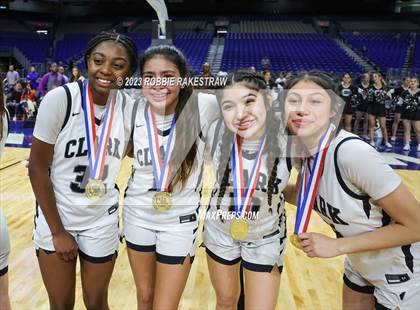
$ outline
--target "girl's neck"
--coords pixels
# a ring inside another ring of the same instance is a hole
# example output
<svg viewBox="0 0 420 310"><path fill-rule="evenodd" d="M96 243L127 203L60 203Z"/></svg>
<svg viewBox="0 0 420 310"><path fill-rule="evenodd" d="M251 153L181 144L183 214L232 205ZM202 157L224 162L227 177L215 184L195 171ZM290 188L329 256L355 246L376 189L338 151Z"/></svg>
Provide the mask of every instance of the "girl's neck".
<svg viewBox="0 0 420 310"><path fill-rule="evenodd" d="M347 88L352 84L350 83L344 83L343 81L343 85L342 83L343 87Z"/></svg>
<svg viewBox="0 0 420 310"><path fill-rule="evenodd" d="M322 137L329 127L329 125L319 130L315 133L311 135L304 137L302 137L302 141L307 150L311 155L315 153L316 153L317 150Z"/></svg>

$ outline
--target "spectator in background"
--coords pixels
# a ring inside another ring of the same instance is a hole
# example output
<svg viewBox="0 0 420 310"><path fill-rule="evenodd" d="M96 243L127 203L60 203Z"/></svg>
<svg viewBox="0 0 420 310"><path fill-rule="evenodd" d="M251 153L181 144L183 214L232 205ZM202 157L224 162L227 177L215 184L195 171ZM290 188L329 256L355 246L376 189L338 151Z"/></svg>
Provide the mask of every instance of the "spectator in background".
<svg viewBox="0 0 420 310"><path fill-rule="evenodd" d="M20 82L16 82L12 91L7 100L6 105L7 108L11 117L13 116L13 119L15 122L18 115L22 115L22 108L20 104L23 91L23 88L21 83Z"/></svg>
<svg viewBox="0 0 420 310"><path fill-rule="evenodd" d="M68 83L69 82L69 78L65 75L65 70L63 66L59 66L58 69L58 73L62 75L64 79L64 84Z"/></svg>
<svg viewBox="0 0 420 310"><path fill-rule="evenodd" d="M46 93L47 93L51 90L60 86L64 85L65 83L64 77L60 74L58 72L58 68L57 63L52 63L50 66L50 72L45 74L42 78L40 83L39 86L39 91L41 96L44 97Z"/></svg>
<svg viewBox="0 0 420 310"><path fill-rule="evenodd" d="M213 77L211 70L211 68L210 64L206 62L206 63L203 64L202 68L202 72L199 76L204 78L208 78ZM209 85L209 81L207 79L203 86L197 88L205 89L209 89L214 88Z"/></svg>
<svg viewBox="0 0 420 310"><path fill-rule="evenodd" d="M266 84L265 89L273 89L275 87L275 83L273 82L271 78L271 74L269 70L267 69L266 68L263 72L263 78Z"/></svg>
<svg viewBox="0 0 420 310"><path fill-rule="evenodd" d="M72 69L72 73L70 78L70 82L74 82L79 81L79 80L83 82L85 78L82 76L80 71L77 67L73 67Z"/></svg>
<svg viewBox="0 0 420 310"><path fill-rule="evenodd" d="M9 68L9 70L6 75L6 78L8 85L10 91L15 85L19 79L20 77L17 71L16 72L13 65L10 65Z"/></svg>
<svg viewBox="0 0 420 310"><path fill-rule="evenodd" d="M22 107L25 112L24 117L32 117L34 114L36 107L36 93L31 84L29 83L28 82L22 94L20 103Z"/></svg>
<svg viewBox="0 0 420 310"><path fill-rule="evenodd" d="M31 66L30 69L30 71L26 77L26 78L32 87L32 89L37 89L39 84L40 76L38 72L37 73L36 68L35 66Z"/></svg>

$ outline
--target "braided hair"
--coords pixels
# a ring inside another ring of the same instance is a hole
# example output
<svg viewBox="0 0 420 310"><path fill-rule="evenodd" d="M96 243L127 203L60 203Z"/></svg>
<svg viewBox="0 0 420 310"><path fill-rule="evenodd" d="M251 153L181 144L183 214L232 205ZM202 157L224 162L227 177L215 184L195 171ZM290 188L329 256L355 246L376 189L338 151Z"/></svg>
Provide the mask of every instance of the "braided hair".
<svg viewBox="0 0 420 310"><path fill-rule="evenodd" d="M112 41L121 44L125 49L129 57L130 68L129 72L129 76L133 75L137 68L138 58L137 51L137 47L134 41L130 37L123 34L120 34L114 31L110 32L104 31L92 38L87 44L86 49L84 55L84 60L87 68L88 66L88 60L93 50L101 43L107 41Z"/></svg>
<svg viewBox="0 0 420 310"><path fill-rule="evenodd" d="M263 153L267 153L267 158L266 167L271 170L267 187L267 199L270 207L272 203L272 196L274 191L274 187L277 176L277 167L279 163L279 157L281 153L278 140L278 135L280 131L280 121L271 109L271 104L269 94L270 90L265 90L265 81L261 76L248 70L239 70L232 73L228 76L225 88L236 84L240 84L252 90L258 91L262 93L267 111L266 126L267 130L267 134L265 146ZM219 166L217 172L217 178L219 186L219 192L216 207L220 208L221 201L225 194L226 188L230 183L231 161L231 152L234 133L225 127L221 141L219 160ZM220 102L223 95L223 91L218 92L218 101Z"/></svg>
<svg viewBox="0 0 420 310"><path fill-rule="evenodd" d="M198 106L198 95L193 93L193 89L192 85L186 85L180 89L178 100L175 110L176 133L174 149L173 149L169 163L173 177L167 189L171 192L175 186L179 183L184 186L189 176L195 167L196 161L197 147L196 140L200 132L200 120ZM143 54L140 59L140 74L142 74L146 62L157 56L162 57L176 66L179 71L181 79L188 78L189 74L188 65L185 57L182 52L172 45L156 45L148 48ZM184 121L176 122L182 113ZM185 154L186 149L188 151L186 157ZM176 171L173 168L178 167Z"/></svg>

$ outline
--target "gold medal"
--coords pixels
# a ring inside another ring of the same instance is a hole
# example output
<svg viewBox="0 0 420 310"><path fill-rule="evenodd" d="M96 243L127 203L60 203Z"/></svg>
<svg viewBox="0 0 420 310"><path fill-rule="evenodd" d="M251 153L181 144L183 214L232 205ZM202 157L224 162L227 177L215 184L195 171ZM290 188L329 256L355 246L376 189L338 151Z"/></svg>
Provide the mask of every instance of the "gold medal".
<svg viewBox="0 0 420 310"><path fill-rule="evenodd" d="M106 190L105 185L101 180L93 179L89 179L89 180L85 188L85 194L88 199L93 200L97 200L101 198L106 194Z"/></svg>
<svg viewBox="0 0 420 310"><path fill-rule="evenodd" d="M300 250L302 250L302 246L300 244L298 236L294 234L295 235L291 235L290 234L289 239L292 245L296 248Z"/></svg>
<svg viewBox="0 0 420 310"><path fill-rule="evenodd" d="M248 234L249 226L245 219L241 218L235 218L230 227L230 233L233 238L234 239L238 241L244 240L246 238Z"/></svg>
<svg viewBox="0 0 420 310"><path fill-rule="evenodd" d="M153 197L152 199L152 203L155 210L159 212L163 212L167 211L171 208L172 202L172 198L170 193L168 192L156 192Z"/></svg>

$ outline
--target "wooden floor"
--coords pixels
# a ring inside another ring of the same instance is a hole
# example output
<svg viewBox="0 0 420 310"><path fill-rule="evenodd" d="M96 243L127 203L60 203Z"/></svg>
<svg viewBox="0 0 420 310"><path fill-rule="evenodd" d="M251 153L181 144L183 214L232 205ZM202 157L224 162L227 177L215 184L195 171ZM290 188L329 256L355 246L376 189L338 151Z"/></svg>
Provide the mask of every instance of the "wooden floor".
<svg viewBox="0 0 420 310"><path fill-rule="evenodd" d="M9 270L10 284L10 296L13 309L48 309L47 295L42 282L31 237L33 226L33 218L35 202L26 170L21 161L28 157L29 149L6 148L0 166L0 206L4 208L7 219L12 248L10 258ZM285 268L282 274L280 292L277 305L277 309L340 309L341 302L342 276L342 257L331 259L309 259L305 255L288 244L285 257ZM215 309L215 295L209 279L206 262L204 249L199 247L179 309ZM136 309L135 288L127 258L125 246L120 245L120 253L111 282L109 293L110 309ZM420 171L398 171L405 183L414 194L417 200L420 200ZM316 231L332 235L332 232L315 213L311 220L309 231ZM124 188L130 172L130 162L126 159L118 179L119 188ZM81 293L80 279L78 274L76 305L76 309L84 309ZM288 219L287 224L290 232L292 230L295 215L293 207L286 206ZM209 185L211 172L207 171L205 180Z"/></svg>

